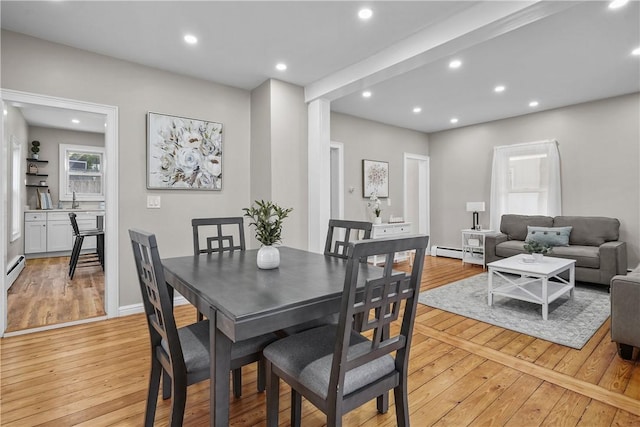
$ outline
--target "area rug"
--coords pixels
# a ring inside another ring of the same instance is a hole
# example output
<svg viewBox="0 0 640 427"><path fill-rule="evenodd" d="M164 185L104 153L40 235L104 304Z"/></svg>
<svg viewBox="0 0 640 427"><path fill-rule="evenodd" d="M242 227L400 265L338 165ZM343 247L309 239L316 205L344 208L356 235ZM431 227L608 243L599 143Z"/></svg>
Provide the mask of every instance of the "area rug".
<svg viewBox="0 0 640 427"><path fill-rule="evenodd" d="M423 304L504 328L577 349L581 349L610 315L610 304L609 293L605 287L576 285L574 299L569 299L568 292L549 305L548 321L543 321L541 313L541 305L495 295L493 307L489 307L487 301L487 272L421 293L418 301ZM502 286L504 279L494 276L494 283Z"/></svg>

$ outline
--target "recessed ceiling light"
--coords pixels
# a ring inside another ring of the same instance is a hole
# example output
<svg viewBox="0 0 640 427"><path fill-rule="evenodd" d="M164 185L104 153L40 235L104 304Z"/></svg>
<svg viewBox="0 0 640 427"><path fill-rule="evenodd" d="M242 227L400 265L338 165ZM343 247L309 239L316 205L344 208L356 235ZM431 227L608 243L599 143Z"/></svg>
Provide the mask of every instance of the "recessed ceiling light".
<svg viewBox="0 0 640 427"><path fill-rule="evenodd" d="M529 104L530 107L537 107L539 104L539 102L537 101L531 101Z"/></svg>
<svg viewBox="0 0 640 427"><path fill-rule="evenodd" d="M624 6L628 3L628 0L614 0L609 3L609 9L616 9L620 8Z"/></svg>
<svg viewBox="0 0 640 427"><path fill-rule="evenodd" d="M630 53L635 56L640 56L640 47L636 48Z"/></svg>
<svg viewBox="0 0 640 427"><path fill-rule="evenodd" d="M414 113L420 113L422 110L422 108L417 106L418 107L414 107L413 110Z"/></svg>
<svg viewBox="0 0 640 427"><path fill-rule="evenodd" d="M373 14L372 10L368 8L362 8L358 13L358 17L362 20L367 20L371 18Z"/></svg>
<svg viewBox="0 0 640 427"><path fill-rule="evenodd" d="M505 91L506 87L502 85L499 85L494 88L495 93L496 92L499 93Z"/></svg>
<svg viewBox="0 0 640 427"><path fill-rule="evenodd" d="M285 71L287 69L287 65L283 63L279 63L276 65L276 69L280 71Z"/></svg>
<svg viewBox="0 0 640 427"><path fill-rule="evenodd" d="M454 118L456 117L450 119L450 123L454 124L458 123L458 118Z"/></svg>
<svg viewBox="0 0 640 427"><path fill-rule="evenodd" d="M196 44L198 41L197 37L193 36L195 35L188 34L184 36L184 41L189 44Z"/></svg>
<svg viewBox="0 0 640 427"><path fill-rule="evenodd" d="M366 98L368 98L372 96L372 93L369 91L364 91L363 93L362 91L362 96Z"/></svg>
<svg viewBox="0 0 640 427"><path fill-rule="evenodd" d="M459 68L462 64L462 62L461 61L456 59L457 60L452 60L449 64L449 68L455 69Z"/></svg>
<svg viewBox="0 0 640 427"><path fill-rule="evenodd" d="M73 122L71 123L78 124L81 122L77 119L72 119L71 121Z"/></svg>

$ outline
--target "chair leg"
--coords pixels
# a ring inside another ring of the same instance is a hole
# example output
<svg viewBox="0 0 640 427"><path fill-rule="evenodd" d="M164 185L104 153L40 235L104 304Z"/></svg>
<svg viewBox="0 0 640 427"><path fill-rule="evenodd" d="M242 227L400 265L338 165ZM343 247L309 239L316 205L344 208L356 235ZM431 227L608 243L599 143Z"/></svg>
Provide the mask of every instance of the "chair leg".
<svg viewBox="0 0 640 427"><path fill-rule="evenodd" d="M171 427L182 427L183 423L184 415L186 404L187 390L186 383L176 384L176 381L173 381L172 393L173 395L171 407L170 422Z"/></svg>
<svg viewBox="0 0 640 427"><path fill-rule="evenodd" d="M259 361L257 363L257 388L258 392L264 392L266 387L266 362L265 360L262 356Z"/></svg>
<svg viewBox="0 0 640 427"><path fill-rule="evenodd" d="M233 391L235 399L236 398L240 398L242 394L242 381L241 368L237 368L232 370Z"/></svg>
<svg viewBox="0 0 640 427"><path fill-rule="evenodd" d="M399 385L394 388L394 395L396 411L396 418L398 427L409 427L409 420L408 397L406 379L401 379Z"/></svg>
<svg viewBox="0 0 640 427"><path fill-rule="evenodd" d="M279 407L279 378L272 370L272 366L270 362L266 361L265 369L266 379L267 420L267 426L272 427L278 427Z"/></svg>
<svg viewBox="0 0 640 427"><path fill-rule="evenodd" d="M291 388L291 427L301 427L301 409L302 401L301 394L295 390L296 389Z"/></svg>
<svg viewBox="0 0 640 427"><path fill-rule="evenodd" d="M70 279L74 279L73 278L77 265L80 255L84 238L84 236L77 236L74 245L71 262L69 274Z"/></svg>
<svg viewBox="0 0 640 427"><path fill-rule="evenodd" d="M172 381L170 376L166 370L162 369L162 385L163 391L162 396L163 400L169 399L171 397L172 393Z"/></svg>
<svg viewBox="0 0 640 427"><path fill-rule="evenodd" d="M198 311L197 313L196 320L198 322L203 320L204 319L204 315L202 313Z"/></svg>
<svg viewBox="0 0 640 427"><path fill-rule="evenodd" d="M377 408L378 412L382 414L386 414L388 412L389 404L389 393L387 392L377 397Z"/></svg>
<svg viewBox="0 0 640 427"><path fill-rule="evenodd" d="M145 413L145 421L144 423L145 427L153 427L154 423L157 403L157 399L160 385L160 379L162 368L160 362L152 356L148 394Z"/></svg>

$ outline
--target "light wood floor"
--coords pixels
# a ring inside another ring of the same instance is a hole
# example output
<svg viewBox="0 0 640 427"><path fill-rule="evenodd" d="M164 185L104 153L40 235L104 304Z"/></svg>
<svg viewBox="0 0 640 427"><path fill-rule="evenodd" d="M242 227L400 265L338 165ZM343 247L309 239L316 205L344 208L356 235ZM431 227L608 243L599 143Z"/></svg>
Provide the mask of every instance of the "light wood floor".
<svg viewBox="0 0 640 427"><path fill-rule="evenodd" d="M104 302L104 272L100 266L86 266L77 268L72 281L68 277L69 256L45 258L27 259L25 268L8 291L7 300L8 315L7 332L34 328L105 315Z"/></svg>
<svg viewBox="0 0 640 427"><path fill-rule="evenodd" d="M571 349L425 306L419 306L411 355L409 383L411 421L413 426L624 426L640 426L640 362L621 361L609 336L609 322L605 323L582 350ZM1 388L0 425L5 426L138 426L142 424L149 370L149 348L147 327L142 314L0 340L1 350ZM264 425L265 395L256 391L254 365L243 371L243 397L238 399L231 398L231 426ZM478 266L462 266L459 260L426 257L422 289L431 288L482 272ZM208 426L208 408L209 382L205 381L189 388L184 426ZM394 406L384 415L377 414L374 401L344 416L344 426L395 426ZM325 418L306 401L303 405L303 426L323 426ZM281 426L289 425L289 401L288 386L281 387ZM176 308L176 317L180 324L192 323L196 311L187 305ZM167 425L169 401L159 400L156 425Z"/></svg>

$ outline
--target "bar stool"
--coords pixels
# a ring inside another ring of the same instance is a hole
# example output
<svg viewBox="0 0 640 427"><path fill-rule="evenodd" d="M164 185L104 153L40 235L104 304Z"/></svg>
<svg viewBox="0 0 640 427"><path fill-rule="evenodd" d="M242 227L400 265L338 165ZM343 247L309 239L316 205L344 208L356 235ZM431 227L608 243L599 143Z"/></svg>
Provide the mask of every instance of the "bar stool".
<svg viewBox="0 0 640 427"><path fill-rule="evenodd" d="M74 238L74 243L69 264L69 278L73 279L75 271L78 266L95 266L98 262L104 270L104 255L103 251L104 243L104 230L96 228L97 229L80 230L77 223L76 214L74 213L69 213L70 221L72 226ZM96 252L82 255L81 254L82 247L85 237L93 237L94 235L97 239Z"/></svg>

